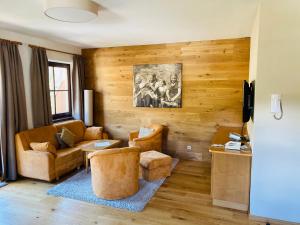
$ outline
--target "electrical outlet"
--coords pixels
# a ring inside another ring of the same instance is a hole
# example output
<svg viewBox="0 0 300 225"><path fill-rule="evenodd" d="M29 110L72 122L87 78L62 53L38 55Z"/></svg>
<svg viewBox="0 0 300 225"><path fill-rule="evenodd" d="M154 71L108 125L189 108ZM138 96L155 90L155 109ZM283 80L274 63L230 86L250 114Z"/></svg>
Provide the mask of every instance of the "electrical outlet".
<svg viewBox="0 0 300 225"><path fill-rule="evenodd" d="M186 151L192 151L192 146L188 145L187 145L186 149L188 150Z"/></svg>

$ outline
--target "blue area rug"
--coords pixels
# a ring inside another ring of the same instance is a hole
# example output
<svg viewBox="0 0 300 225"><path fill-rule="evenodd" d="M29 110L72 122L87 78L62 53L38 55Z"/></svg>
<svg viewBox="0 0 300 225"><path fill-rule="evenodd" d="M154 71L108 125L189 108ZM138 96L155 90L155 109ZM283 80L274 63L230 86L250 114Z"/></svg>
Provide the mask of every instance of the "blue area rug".
<svg viewBox="0 0 300 225"><path fill-rule="evenodd" d="M100 205L110 206L116 208L126 209L130 211L136 211L134 212L142 211L158 189L164 182L166 178L150 182L143 179L139 179L140 190L136 194L125 199L117 200L106 200L96 197L93 192L91 184L91 173L86 174L86 171L82 171L77 174L73 176L65 181L48 190L47 194L55 196L69 198L92 203ZM177 159L173 159L172 170L175 168L179 160Z"/></svg>
<svg viewBox="0 0 300 225"><path fill-rule="evenodd" d="M8 184L5 182L0 182L0 188L6 186Z"/></svg>

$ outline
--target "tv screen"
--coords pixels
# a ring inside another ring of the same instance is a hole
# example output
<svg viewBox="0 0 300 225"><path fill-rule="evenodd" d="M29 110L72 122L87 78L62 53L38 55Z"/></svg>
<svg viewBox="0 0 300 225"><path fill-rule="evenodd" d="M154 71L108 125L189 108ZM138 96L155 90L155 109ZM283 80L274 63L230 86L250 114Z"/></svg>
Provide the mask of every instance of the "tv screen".
<svg viewBox="0 0 300 225"><path fill-rule="evenodd" d="M254 80L249 86L249 83L245 80L244 79L243 88L243 123L244 123L248 122L253 115L254 105Z"/></svg>

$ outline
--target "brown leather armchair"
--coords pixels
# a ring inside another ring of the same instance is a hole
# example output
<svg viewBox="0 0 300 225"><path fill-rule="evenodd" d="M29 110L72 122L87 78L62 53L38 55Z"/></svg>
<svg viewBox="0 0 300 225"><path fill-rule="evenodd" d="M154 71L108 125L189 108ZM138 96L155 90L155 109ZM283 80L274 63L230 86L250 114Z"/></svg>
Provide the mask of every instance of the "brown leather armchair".
<svg viewBox="0 0 300 225"><path fill-rule="evenodd" d="M134 194L139 190L139 185L138 181L139 177L139 172L140 150L139 148L131 147L121 148L109 149L101 151L97 151L89 154L88 157L90 160L91 167L92 185L93 190L96 196L105 199L109 200L120 199L125 198Z"/></svg>
<svg viewBox="0 0 300 225"><path fill-rule="evenodd" d="M155 150L161 152L162 150L162 140L163 126L159 124L153 124L148 127L151 128L155 131L153 133L146 137L138 138L139 131L134 131L130 132L129 137L129 146L132 147L139 147L141 150L141 152L149 151L151 150Z"/></svg>

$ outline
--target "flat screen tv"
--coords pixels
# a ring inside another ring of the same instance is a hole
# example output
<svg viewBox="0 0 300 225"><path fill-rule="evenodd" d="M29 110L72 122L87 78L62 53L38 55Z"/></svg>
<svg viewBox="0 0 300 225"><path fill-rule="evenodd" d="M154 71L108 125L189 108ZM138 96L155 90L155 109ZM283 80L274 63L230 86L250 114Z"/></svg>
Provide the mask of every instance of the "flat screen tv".
<svg viewBox="0 0 300 225"><path fill-rule="evenodd" d="M245 123L249 121L252 116L253 119L254 105L254 95L255 83L253 80L250 85L246 80L244 80L243 85L243 123Z"/></svg>

